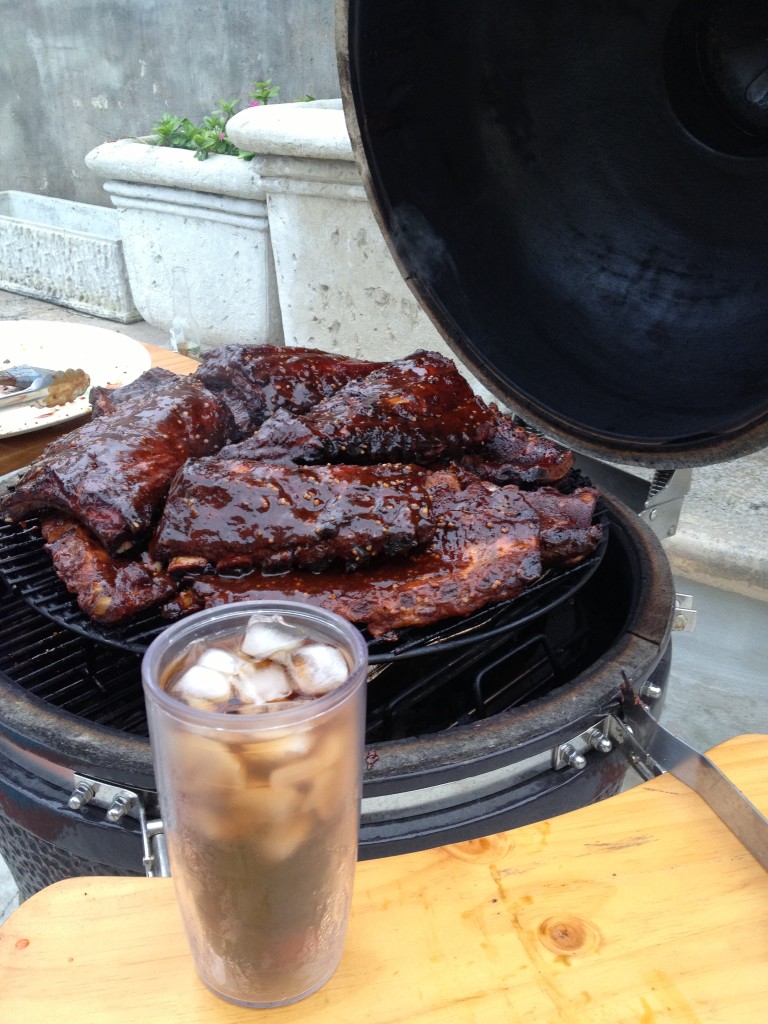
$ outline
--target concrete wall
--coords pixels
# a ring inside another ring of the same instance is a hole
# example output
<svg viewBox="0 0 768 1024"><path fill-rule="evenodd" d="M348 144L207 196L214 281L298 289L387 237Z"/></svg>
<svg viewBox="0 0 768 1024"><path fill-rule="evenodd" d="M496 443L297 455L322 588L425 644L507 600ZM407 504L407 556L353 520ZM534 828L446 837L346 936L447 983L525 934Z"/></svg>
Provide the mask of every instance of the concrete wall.
<svg viewBox="0 0 768 1024"><path fill-rule="evenodd" d="M272 78L281 88L280 99L286 101L310 94L320 99L340 95L335 57L333 0L22 0L0 0L4 55L0 66L0 190L12 189L102 205L110 205L100 182L84 165L84 154L103 141L147 133L164 112L198 119L215 107L219 99L246 99L254 79Z"/></svg>

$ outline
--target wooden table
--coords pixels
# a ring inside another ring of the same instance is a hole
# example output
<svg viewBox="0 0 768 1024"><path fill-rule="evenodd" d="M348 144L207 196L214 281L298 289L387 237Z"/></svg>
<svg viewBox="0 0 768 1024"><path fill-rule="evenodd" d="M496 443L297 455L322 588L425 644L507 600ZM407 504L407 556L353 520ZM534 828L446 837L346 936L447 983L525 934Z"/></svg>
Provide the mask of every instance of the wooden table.
<svg viewBox="0 0 768 1024"><path fill-rule="evenodd" d="M0 476L27 465L38 456L47 444L64 434L74 429L87 420L87 415L55 426L25 434L18 435L0 440ZM160 366L178 373L189 373L198 365L195 361L172 351L146 344L144 346L150 354L153 366Z"/></svg>
<svg viewBox="0 0 768 1024"><path fill-rule="evenodd" d="M320 992L291 1007L265 1011L244 1010L217 999L197 980L185 943L170 879L82 878L55 884L21 906L0 930L0 1020L13 1024L45 1024L58 1019L86 1024L240 1024L273 1021L321 1024L648 1024L763 1024L768 994L768 875L694 793L667 775L603 802L553 819L473 842L359 864L348 944L339 971ZM768 736L743 736L717 747L712 757L764 812L768 812Z"/></svg>

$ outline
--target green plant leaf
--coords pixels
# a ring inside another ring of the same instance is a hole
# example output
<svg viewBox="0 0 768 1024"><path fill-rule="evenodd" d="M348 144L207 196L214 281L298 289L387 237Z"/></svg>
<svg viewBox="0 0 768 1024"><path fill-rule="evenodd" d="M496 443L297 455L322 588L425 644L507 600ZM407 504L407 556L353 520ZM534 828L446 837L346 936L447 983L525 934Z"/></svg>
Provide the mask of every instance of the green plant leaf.
<svg viewBox="0 0 768 1024"><path fill-rule="evenodd" d="M205 160L211 154L233 155L245 160L253 159L253 154L239 150L226 136L225 132L227 123L240 105L240 99L228 100L218 99L218 108L203 117L201 123L196 124L188 119L164 113L152 128L158 145L185 149L193 151L196 159ZM272 84L272 78L254 82L254 89L248 96L253 100L265 104L279 94L280 87Z"/></svg>

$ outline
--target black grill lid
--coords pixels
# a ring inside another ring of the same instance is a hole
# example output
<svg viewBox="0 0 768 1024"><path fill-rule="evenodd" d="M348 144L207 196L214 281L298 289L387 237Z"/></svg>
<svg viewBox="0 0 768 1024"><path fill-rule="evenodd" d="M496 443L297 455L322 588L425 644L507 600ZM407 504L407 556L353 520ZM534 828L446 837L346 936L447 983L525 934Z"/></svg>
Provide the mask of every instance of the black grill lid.
<svg viewBox="0 0 768 1024"><path fill-rule="evenodd" d="M768 444L768 6L755 0L546 0L388 0L337 0L339 63L348 127L374 211L407 281L456 354L504 402L516 408L526 420L582 452L659 468L705 464L744 455Z"/></svg>

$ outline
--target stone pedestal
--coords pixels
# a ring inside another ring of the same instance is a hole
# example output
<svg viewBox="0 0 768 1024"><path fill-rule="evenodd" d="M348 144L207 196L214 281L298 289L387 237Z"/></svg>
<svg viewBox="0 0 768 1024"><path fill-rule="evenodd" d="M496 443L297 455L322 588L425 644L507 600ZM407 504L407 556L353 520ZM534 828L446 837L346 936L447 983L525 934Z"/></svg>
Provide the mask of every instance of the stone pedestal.
<svg viewBox="0 0 768 1024"><path fill-rule="evenodd" d="M306 344L371 359L393 359L423 347L454 355L405 283L376 221L355 162L340 99L249 108L234 116L227 125L228 136L239 148L254 153L253 165L266 197L286 344Z"/></svg>
<svg viewBox="0 0 768 1024"><path fill-rule="evenodd" d="M118 212L126 263L135 303L147 323L168 330L174 339L205 348L227 343L282 343L282 328L264 193L250 163L232 156L214 155L201 162L189 151L153 146L141 141L122 140L97 147L86 156L86 165L106 180L104 187Z"/></svg>

